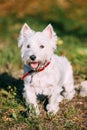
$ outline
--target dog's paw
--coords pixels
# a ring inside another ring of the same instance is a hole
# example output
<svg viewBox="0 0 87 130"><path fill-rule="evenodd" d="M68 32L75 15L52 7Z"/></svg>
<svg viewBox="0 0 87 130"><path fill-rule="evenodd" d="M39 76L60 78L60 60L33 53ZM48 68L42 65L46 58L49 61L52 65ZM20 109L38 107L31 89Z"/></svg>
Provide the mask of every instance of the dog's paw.
<svg viewBox="0 0 87 130"><path fill-rule="evenodd" d="M55 114L51 112L49 113L47 113L47 116L50 120L51 119L55 117Z"/></svg>
<svg viewBox="0 0 87 130"><path fill-rule="evenodd" d="M27 116L30 116L32 114L36 116L38 116L40 113L38 106L35 107L33 104L29 104L27 107L27 112L26 110Z"/></svg>
<svg viewBox="0 0 87 130"><path fill-rule="evenodd" d="M47 110L48 115L54 115L58 112L59 108L58 105L56 105L52 104L54 105L48 104L46 108Z"/></svg>
<svg viewBox="0 0 87 130"><path fill-rule="evenodd" d="M68 92L64 92L63 95L65 99L72 100L73 96L74 98L75 91L72 91Z"/></svg>

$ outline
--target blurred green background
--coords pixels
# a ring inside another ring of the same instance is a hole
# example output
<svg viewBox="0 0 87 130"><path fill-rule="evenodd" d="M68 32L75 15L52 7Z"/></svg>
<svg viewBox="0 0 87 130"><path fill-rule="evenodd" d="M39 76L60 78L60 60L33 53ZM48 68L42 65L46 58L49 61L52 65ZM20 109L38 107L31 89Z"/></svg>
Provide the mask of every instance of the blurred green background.
<svg viewBox="0 0 87 130"><path fill-rule="evenodd" d="M24 1L18 0L8 0L10 1L5 0L1 0L0 3L0 60L0 70L2 71L13 70L18 69L22 69L22 64L20 56L20 52L18 48L17 47L17 41L19 33L21 28L25 22L28 23L29 26L36 31L40 31L44 29L47 24L51 23L53 26L55 31L60 38L59 44L58 48L56 52L60 55L64 55L68 57L72 64L75 71L76 72L82 73L86 71L87 69L86 65L87 63L87 36L86 38L87 32L87 0L75 0L77 1L71 0L43 0L45 1L39 0L22 0ZM60 42L62 43L64 44L60 44Z"/></svg>

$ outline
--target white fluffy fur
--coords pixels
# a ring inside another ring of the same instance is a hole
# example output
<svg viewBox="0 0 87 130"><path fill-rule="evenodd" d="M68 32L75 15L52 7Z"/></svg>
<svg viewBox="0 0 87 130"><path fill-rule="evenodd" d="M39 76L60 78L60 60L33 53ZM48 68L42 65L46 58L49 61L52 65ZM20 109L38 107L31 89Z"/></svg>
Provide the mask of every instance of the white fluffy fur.
<svg viewBox="0 0 87 130"><path fill-rule="evenodd" d="M75 88L78 92L79 90L79 94L82 98L83 97L87 96L87 81L84 81L79 84L75 85Z"/></svg>
<svg viewBox="0 0 87 130"><path fill-rule="evenodd" d="M49 104L47 104L46 108L49 114L51 112L54 114L56 114L59 109L59 104L62 100L63 98L71 100L73 97L75 93L74 86L73 73L71 65L69 61L64 57L58 56L55 54L54 53L55 48L56 50L56 45L57 37L51 25L49 25L41 32L35 32L29 28L27 24L24 24L24 25L21 31L18 44L19 48L21 45L21 56L24 63L26 66L27 62L25 61L32 62L30 58L31 55L35 55L36 57L35 62L39 61L41 65L42 66L45 62L49 62L50 60L50 63L43 71L39 72L32 73L32 74L27 76L24 80L24 91L23 95L26 100L26 104L28 105L28 104L32 103L36 109L37 114L40 114L37 102L37 95L40 94L47 95L49 99ZM40 45L44 45L44 49L40 48ZM30 47L28 49L27 47L28 43ZM62 91L63 97L61 94Z"/></svg>

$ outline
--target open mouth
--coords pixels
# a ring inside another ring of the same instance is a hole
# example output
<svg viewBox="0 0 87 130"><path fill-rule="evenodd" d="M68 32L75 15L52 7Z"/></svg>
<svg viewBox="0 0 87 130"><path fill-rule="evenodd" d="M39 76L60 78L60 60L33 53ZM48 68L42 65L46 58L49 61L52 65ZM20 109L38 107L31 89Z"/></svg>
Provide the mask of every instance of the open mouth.
<svg viewBox="0 0 87 130"><path fill-rule="evenodd" d="M36 70L39 66L39 62L30 62L29 65L33 70Z"/></svg>

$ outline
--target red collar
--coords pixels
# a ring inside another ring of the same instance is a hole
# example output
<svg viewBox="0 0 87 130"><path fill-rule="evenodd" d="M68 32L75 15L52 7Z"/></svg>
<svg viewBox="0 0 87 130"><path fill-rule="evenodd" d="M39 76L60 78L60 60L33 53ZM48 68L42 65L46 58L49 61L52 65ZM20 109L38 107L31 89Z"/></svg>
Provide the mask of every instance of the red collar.
<svg viewBox="0 0 87 130"><path fill-rule="evenodd" d="M33 71L35 70L31 70L27 72L22 76L21 80L24 80L24 78L33 72L40 72L44 70L50 63L51 62L47 62L47 64L46 64L42 67L37 70Z"/></svg>

